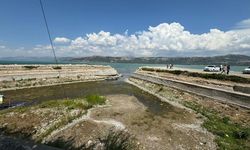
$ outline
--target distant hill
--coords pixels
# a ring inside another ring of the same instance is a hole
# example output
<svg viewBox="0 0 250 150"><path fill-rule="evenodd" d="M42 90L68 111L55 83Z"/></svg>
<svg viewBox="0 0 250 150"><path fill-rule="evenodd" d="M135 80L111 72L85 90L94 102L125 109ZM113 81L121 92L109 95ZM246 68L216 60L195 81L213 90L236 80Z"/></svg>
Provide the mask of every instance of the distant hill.
<svg viewBox="0 0 250 150"><path fill-rule="evenodd" d="M204 57L115 57L93 56L89 57L73 58L69 61L74 61L93 62L105 62L124 63L146 63L155 64L167 64L194 65L206 65L211 64L218 65L222 64L239 65L243 65L250 66L250 56L242 55L224 55L224 56Z"/></svg>

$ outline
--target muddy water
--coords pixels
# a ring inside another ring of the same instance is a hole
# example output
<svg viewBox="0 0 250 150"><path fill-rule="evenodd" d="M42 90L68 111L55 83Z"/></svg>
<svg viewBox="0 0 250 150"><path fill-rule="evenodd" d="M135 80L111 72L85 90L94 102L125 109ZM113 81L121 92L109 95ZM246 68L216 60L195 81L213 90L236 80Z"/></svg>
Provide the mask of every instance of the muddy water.
<svg viewBox="0 0 250 150"><path fill-rule="evenodd" d="M30 105L38 103L42 101L48 100L52 100L66 98L76 98L83 97L90 94L108 95L113 94L123 94L135 96L141 102L147 107L149 111L155 114L166 114L163 112L172 111L172 106L166 103L162 103L159 99L129 84L123 81L119 80L117 81L104 81L84 83L79 83L69 84L61 86L61 85L46 87L40 87L28 89L22 89L2 92L6 96L6 100L9 101L9 100L13 103L26 101L26 105Z"/></svg>

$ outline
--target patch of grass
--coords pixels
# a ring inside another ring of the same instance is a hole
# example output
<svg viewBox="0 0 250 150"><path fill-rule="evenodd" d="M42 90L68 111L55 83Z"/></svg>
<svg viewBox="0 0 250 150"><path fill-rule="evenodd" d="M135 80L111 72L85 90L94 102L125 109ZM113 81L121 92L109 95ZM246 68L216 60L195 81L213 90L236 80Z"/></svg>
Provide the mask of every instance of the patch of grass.
<svg viewBox="0 0 250 150"><path fill-rule="evenodd" d="M250 148L250 128L248 127L244 127L239 124L232 122L229 117L221 116L218 114L216 110L210 109L203 107L197 103L193 102L187 102L187 101L183 103L185 106L190 108L201 114L207 118L203 124L203 128L204 127L209 131L216 135L216 139L215 140L219 148L219 149L223 150L227 149L228 150L249 150Z"/></svg>
<svg viewBox="0 0 250 150"><path fill-rule="evenodd" d="M194 77L198 77L206 79L213 79L226 81L230 81L240 83L244 83L248 84L250 83L250 79L238 76L232 75L227 75L218 73L214 73L210 74L211 73L205 73L191 72L179 70L166 70L162 69L148 68L142 68L144 67L140 68L145 71L163 72L169 73L177 75L184 75Z"/></svg>
<svg viewBox="0 0 250 150"><path fill-rule="evenodd" d="M56 100L46 101L38 105L38 107L43 108L63 107L65 107L69 109L88 109L94 106L95 105L100 105L105 104L106 99L105 98L105 97L97 95L89 95L84 98L80 99L81 98L75 99L70 99Z"/></svg>
<svg viewBox="0 0 250 150"><path fill-rule="evenodd" d="M100 105L105 104L106 99L105 98L105 97L97 95L89 95L82 99L71 99L57 100L44 102L38 106L41 108L48 108L65 107L68 109L88 109L94 106L95 105ZM54 125L48 129L41 135L39 136L38 141L40 141L45 137L52 133L55 130L67 124L72 122L75 119L83 115L84 114L80 114L76 116L70 116L68 115L64 117L58 122Z"/></svg>
<svg viewBox="0 0 250 150"><path fill-rule="evenodd" d="M89 105L93 106L94 105L100 105L105 104L105 100L106 101L105 97L97 95L89 95L85 97L85 98Z"/></svg>
<svg viewBox="0 0 250 150"><path fill-rule="evenodd" d="M44 102L38 105L38 107L43 108L49 108L60 107L64 107L68 109L85 109L89 108L88 104L87 103L84 99L64 99L62 100L53 100Z"/></svg>
<svg viewBox="0 0 250 150"><path fill-rule="evenodd" d="M33 106L23 106L12 108L1 110L0 113L1 114L12 112L17 112L22 113L28 110L32 107L45 108L57 108L62 107L60 108L74 109L88 109L94 106L95 105L101 105L105 104L106 99L104 96L94 95L89 95L84 98L71 99L53 100L45 101L37 105Z"/></svg>

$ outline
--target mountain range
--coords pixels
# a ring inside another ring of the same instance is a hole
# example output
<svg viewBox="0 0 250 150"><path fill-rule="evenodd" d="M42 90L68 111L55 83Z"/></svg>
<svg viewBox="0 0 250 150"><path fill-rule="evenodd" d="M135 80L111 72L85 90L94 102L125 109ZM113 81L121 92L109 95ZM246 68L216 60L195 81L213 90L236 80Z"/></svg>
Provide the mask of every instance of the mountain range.
<svg viewBox="0 0 250 150"><path fill-rule="evenodd" d="M234 55L230 54L228 55L221 56L205 57L120 57L100 56L81 57L77 58L66 58L70 61L91 62L99 62L118 63L136 63L155 64L170 64L189 65L218 65L222 64L239 65L250 66L250 56L242 55Z"/></svg>

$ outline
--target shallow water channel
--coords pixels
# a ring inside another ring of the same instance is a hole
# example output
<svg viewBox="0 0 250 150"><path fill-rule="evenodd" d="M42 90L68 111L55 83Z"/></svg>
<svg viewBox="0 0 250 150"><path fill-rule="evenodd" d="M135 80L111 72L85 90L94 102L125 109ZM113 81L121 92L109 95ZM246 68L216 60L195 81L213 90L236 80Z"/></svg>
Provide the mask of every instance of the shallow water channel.
<svg viewBox="0 0 250 150"><path fill-rule="evenodd" d="M147 107L150 112L157 114L164 114L165 111L170 110L172 106L166 103L161 102L158 98L143 91L136 87L125 82L121 80L116 81L100 81L96 82L76 83L44 87L39 87L26 89L22 89L3 92L6 98L6 102L10 100L11 103L18 103L25 102L25 105L30 105L38 103L42 101L49 100L53 100L67 98L76 98L83 97L90 94L96 94L106 96L104 95L119 94L123 94L127 95L134 96L142 103Z"/></svg>

